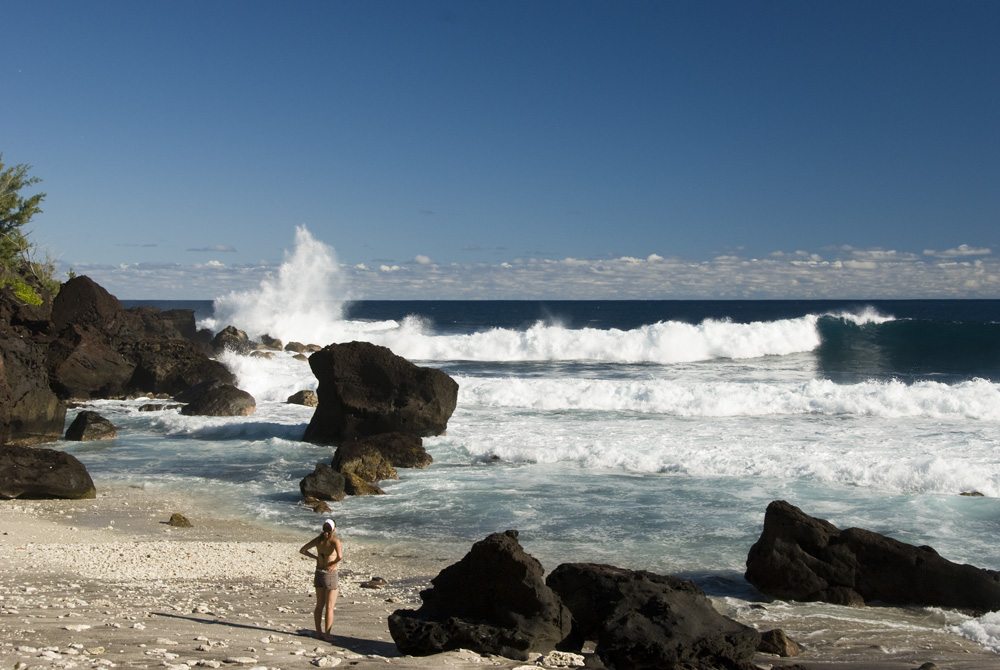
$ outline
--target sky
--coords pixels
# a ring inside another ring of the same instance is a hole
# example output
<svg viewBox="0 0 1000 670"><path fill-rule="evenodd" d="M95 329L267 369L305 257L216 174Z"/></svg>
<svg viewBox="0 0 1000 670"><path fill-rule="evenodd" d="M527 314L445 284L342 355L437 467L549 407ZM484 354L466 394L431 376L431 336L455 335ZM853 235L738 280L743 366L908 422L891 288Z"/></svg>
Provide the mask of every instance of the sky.
<svg viewBox="0 0 1000 670"><path fill-rule="evenodd" d="M330 248L343 289L354 299L1000 298L1000 8L989 0L774 1L404 0L258 2L0 0L5 28L0 73L0 147L5 165L28 164L47 195L29 238L66 273L87 274L121 299L209 299L254 287L277 271L303 237Z"/></svg>

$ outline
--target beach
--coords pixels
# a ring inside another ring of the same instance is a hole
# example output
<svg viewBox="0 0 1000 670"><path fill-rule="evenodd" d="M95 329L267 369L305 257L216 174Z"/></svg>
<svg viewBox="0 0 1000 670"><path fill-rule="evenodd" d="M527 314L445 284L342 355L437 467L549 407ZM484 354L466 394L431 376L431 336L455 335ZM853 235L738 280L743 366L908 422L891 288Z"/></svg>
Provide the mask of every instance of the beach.
<svg viewBox="0 0 1000 670"><path fill-rule="evenodd" d="M213 517L210 510L191 509L178 499L167 499L140 489L120 488L101 491L95 500L0 501L0 667L206 667L235 666L281 668L343 665L364 668L394 664L406 667L480 667L484 664L515 668L519 663L506 659L484 659L475 654L455 651L430 662L402 658L389 636L385 618L396 608L419 606L419 592L447 560L385 553L371 547L347 543L332 644L312 638L312 562L297 552L310 536L254 527L243 522ZM174 528L167 523L174 512L182 513L193 523L191 528ZM388 583L378 590L359 586L377 575Z"/></svg>
<svg viewBox="0 0 1000 670"><path fill-rule="evenodd" d="M100 488L96 500L0 501L0 668L203 667L305 668L317 667L514 668L532 664L460 650L422 659L400 655L388 632L386 618L394 609L419 607L419 593L442 568L460 559L424 545L379 545L370 539L355 541L344 537L345 558L332 643L312 638L312 564L297 551L310 537L300 531L282 532L223 517L184 498L127 487ZM763 668L799 664L812 668L916 668L928 661L945 668L977 670L996 667L997 655L954 634L927 635L915 641L900 625L879 625L878 608L850 610L843 616L810 616L800 608L782 627L806 648L801 656L784 659L760 653L755 661ZM718 598L716 608L764 631L775 613ZM193 523L191 528L172 527L167 523L173 513L181 513ZM377 576L388 583L380 589L361 586ZM588 657L588 666L598 667L595 657Z"/></svg>

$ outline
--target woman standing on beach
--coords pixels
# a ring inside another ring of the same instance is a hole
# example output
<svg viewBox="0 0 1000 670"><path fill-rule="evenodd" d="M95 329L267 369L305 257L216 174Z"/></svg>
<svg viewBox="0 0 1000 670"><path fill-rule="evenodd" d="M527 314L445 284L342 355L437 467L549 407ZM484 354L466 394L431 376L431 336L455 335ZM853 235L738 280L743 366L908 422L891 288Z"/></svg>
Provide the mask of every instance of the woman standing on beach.
<svg viewBox="0 0 1000 670"><path fill-rule="evenodd" d="M339 589L339 581L338 564L344 559L340 541L335 535L336 523L331 519L326 519L323 524L321 534L300 548L300 553L316 560L316 569L314 579L317 601L314 611L314 619L317 638L329 641L334 617L334 611ZM326 618L326 628L322 627L324 610ZM316 548L316 555L309 551Z"/></svg>

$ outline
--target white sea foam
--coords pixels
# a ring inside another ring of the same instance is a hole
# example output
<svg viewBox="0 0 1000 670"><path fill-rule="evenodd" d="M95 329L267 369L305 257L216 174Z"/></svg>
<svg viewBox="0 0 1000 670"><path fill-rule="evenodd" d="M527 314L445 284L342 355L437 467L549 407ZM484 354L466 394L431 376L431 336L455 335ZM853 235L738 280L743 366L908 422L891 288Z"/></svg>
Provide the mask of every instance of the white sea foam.
<svg viewBox="0 0 1000 670"><path fill-rule="evenodd" d="M255 357L240 355L227 351L220 356L221 361L237 378L239 387L252 395L257 402L277 401L284 402L291 395L302 390L315 390L318 383L307 362L295 359L289 352L274 352L273 358Z"/></svg>
<svg viewBox="0 0 1000 670"><path fill-rule="evenodd" d="M574 410L647 413L686 417L716 417L798 415L817 415L891 418L910 417L968 419L1000 421L1000 386L984 380L974 380L954 385L926 381L908 385L897 381L873 381L850 385L840 385L826 379L791 384L730 382L719 380L702 383L666 379L620 380L564 378L503 378L457 377L462 402L471 405L496 408L502 407L546 411Z"/></svg>
<svg viewBox="0 0 1000 670"><path fill-rule="evenodd" d="M966 621L950 628L950 630L980 644L990 650L1000 654L1000 612L991 612L983 616Z"/></svg>

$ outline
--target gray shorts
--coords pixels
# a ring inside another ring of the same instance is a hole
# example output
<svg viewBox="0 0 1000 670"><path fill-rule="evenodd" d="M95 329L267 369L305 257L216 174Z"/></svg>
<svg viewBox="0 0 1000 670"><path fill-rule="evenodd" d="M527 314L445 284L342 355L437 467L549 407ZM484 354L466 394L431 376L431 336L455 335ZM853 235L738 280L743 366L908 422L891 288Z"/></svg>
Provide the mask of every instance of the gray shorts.
<svg viewBox="0 0 1000 670"><path fill-rule="evenodd" d="M314 577L314 587L330 590L337 590L339 587L339 571L324 571L316 570Z"/></svg>

